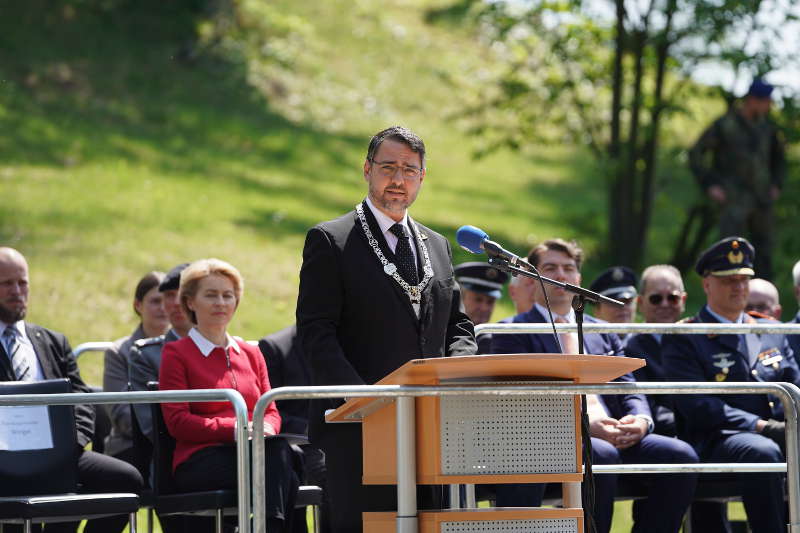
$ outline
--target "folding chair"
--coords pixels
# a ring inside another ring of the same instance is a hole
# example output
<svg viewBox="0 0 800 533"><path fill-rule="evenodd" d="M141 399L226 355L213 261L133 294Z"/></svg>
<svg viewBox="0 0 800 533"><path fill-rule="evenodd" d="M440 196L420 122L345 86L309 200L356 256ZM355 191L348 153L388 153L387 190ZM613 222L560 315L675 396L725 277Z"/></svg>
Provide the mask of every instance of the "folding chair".
<svg viewBox="0 0 800 533"><path fill-rule="evenodd" d="M66 522L123 514L129 515L131 533L136 532L136 515L139 505L137 494L121 493L77 494L77 464L75 456L76 431L73 406L47 406L53 448L29 450L0 450L0 512L0 532L4 523L23 524L25 533L31 533L33 523ZM33 382L0 382L0 394L51 394L72 392L68 379Z"/></svg>
<svg viewBox="0 0 800 533"><path fill-rule="evenodd" d="M154 435L153 442L153 476L152 483L153 497L152 502L153 508L159 516L179 515L214 516L217 533L223 533L223 518L225 514L233 515L238 513L237 502L237 491L229 489L206 491L179 492L175 484L172 471L172 463L175 446L175 440L167 430L161 410L160 404L154 403L151 408ZM149 382L148 390L158 390L158 382Z"/></svg>

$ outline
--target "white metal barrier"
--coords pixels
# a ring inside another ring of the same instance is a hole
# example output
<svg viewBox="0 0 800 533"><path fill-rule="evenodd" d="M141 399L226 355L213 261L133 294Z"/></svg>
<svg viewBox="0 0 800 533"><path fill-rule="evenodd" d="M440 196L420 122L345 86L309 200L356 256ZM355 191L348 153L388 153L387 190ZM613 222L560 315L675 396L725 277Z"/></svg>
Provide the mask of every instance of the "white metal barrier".
<svg viewBox="0 0 800 533"><path fill-rule="evenodd" d="M247 405L239 392L232 389L201 389L195 390L152 391L93 393L32 394L0 395L0 406L39 405L75 405L80 404L139 403L228 401L233 405L237 422L236 432L238 505L239 531L243 533L250 533L251 494L250 457L248 427L248 416Z"/></svg>
<svg viewBox="0 0 800 533"><path fill-rule="evenodd" d="M583 329L584 333L620 333L631 334L648 333L671 334L744 334L748 333L763 334L800 334L800 324L765 323L749 324L703 323L593 323L584 323ZM552 333L554 327L548 322L540 323L488 323L474 326L476 336L486 333L515 334L545 334ZM555 323L557 333L577 332L577 324Z"/></svg>
<svg viewBox="0 0 800 533"><path fill-rule="evenodd" d="M349 386L283 387L266 392L256 404L253 415L254 428L262 426L267 406L274 400L370 397L390 397L411 399L418 396L481 395L557 395L655 393L662 394L771 394L780 399L784 408L786 423L786 465L764 465L764 470L756 464L746 464L743 470L749 472L787 472L789 508L790 514L788 528L789 533L800 533L800 477L798 473L798 406L800 402L800 388L788 383L771 383L651 382L647 383L614 383L598 385L570 384L541 384L510 387L449 385L431 386ZM415 491L413 459L398 452L397 462L398 480L398 517L406 516L412 506L416 517ZM660 472L736 472L739 464L731 464L685 465L625 465L617 470L617 465L607 465L604 472L629 473L633 470L638 473L654 467ZM253 443L253 501L260 502L265 498L265 439L256 438ZM414 412L413 402L398 402L397 418L398 440L404 437L401 429L413 423ZM266 524L263 507L257 504L254 509L254 533L266 533ZM401 529L410 532L416 530L416 520Z"/></svg>

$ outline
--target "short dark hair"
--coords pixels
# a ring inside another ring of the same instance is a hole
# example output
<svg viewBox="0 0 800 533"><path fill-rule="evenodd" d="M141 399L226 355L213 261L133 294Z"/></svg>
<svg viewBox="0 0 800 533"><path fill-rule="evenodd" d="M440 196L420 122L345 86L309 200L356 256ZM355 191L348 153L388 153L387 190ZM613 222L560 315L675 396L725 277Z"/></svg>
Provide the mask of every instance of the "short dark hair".
<svg viewBox="0 0 800 533"><path fill-rule="evenodd" d="M425 156L426 152L424 143L420 137L410 130L401 126L392 126L381 131L375 134L370 141L367 154L366 159L371 162L383 141L389 139L404 143L414 152L420 155L422 169L425 168Z"/></svg>
<svg viewBox="0 0 800 533"><path fill-rule="evenodd" d="M136 286L134 294L135 301L140 302L144 299L145 295L152 289L158 287L165 277L165 273L158 271L151 271L144 275L139 281ZM140 313L134 309L137 315Z"/></svg>
<svg viewBox="0 0 800 533"><path fill-rule="evenodd" d="M528 262L538 268L541 254L547 251L555 251L563 253L575 261L577 269L580 271L583 259L583 251L575 241L568 241L558 238L546 240L534 247L530 252L528 256Z"/></svg>

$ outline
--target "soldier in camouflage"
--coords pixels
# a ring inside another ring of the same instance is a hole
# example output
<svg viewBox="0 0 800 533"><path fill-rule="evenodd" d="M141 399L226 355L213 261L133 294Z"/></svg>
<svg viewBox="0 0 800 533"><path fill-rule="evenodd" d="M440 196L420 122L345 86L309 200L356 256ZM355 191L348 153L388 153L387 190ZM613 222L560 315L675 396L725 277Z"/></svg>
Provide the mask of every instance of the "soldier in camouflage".
<svg viewBox="0 0 800 533"><path fill-rule="evenodd" d="M755 269L762 278L770 279L772 250L774 238L773 204L779 196L786 169L782 136L775 125L768 120L773 87L760 79L755 79L741 103L719 118L704 132L689 153L690 167L706 194L720 209L720 236L733 235L748 235L758 252Z"/></svg>

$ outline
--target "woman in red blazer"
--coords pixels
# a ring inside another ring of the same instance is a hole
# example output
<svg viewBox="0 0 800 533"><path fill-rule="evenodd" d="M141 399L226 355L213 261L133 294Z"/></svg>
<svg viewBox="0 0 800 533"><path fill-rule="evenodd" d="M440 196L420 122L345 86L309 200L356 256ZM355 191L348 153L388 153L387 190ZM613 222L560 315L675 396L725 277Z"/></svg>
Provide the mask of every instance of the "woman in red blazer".
<svg viewBox="0 0 800 533"><path fill-rule="evenodd" d="M164 346L159 378L161 390L232 388L241 393L247 405L252 430L252 411L259 397L271 389L265 361L258 348L228 334L227 327L237 308L243 292L243 280L236 267L217 259L203 259L190 264L181 274L179 293L181 305L194 325L187 336ZM176 485L183 490L210 490L236 487L236 450L234 444L235 417L232 405L228 402L163 403L162 410L168 430L176 440L173 464ZM267 440L266 504L269 531L289 531L298 480L292 468L291 450L284 439ZM267 409L263 431L266 436L280 432L281 420L274 402Z"/></svg>

